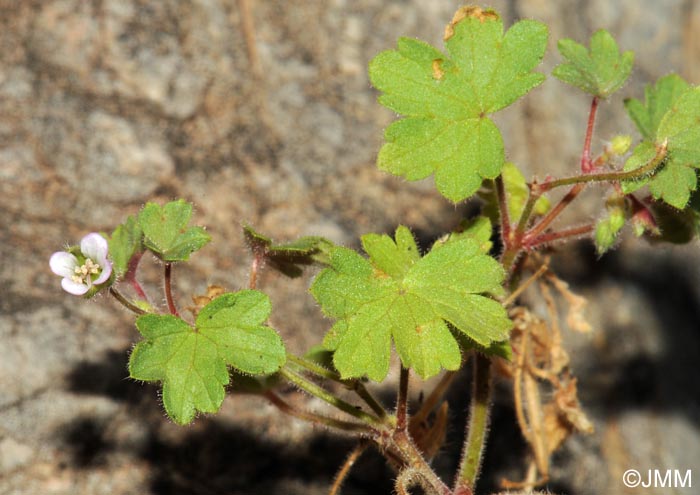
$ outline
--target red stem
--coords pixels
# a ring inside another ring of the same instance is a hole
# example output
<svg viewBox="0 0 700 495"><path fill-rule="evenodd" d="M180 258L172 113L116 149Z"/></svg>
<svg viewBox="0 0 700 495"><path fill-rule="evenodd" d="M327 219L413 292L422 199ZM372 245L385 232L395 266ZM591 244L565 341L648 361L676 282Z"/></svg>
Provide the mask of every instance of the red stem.
<svg viewBox="0 0 700 495"><path fill-rule="evenodd" d="M591 103L584 145L580 163L582 173L590 173L594 168L592 163L590 150L592 137L598 105L598 97L594 96Z"/></svg>
<svg viewBox="0 0 700 495"><path fill-rule="evenodd" d="M324 426L336 428L341 430L367 434L368 433L372 434L375 431L369 426L364 424L339 420L299 409L289 404L272 391L266 391L263 395L275 406L285 413L305 421Z"/></svg>
<svg viewBox="0 0 700 495"><path fill-rule="evenodd" d="M525 234L523 241L526 243L537 236L547 228L552 222L578 195L585 187L585 183L577 183L570 190L548 214L529 232ZM592 100L589 115L583 149L580 161L581 173L586 174L592 172L594 168L591 158L591 145L598 105L598 97L594 96Z"/></svg>
<svg viewBox="0 0 700 495"><path fill-rule="evenodd" d="M173 315L178 317L180 316L175 305L172 294L171 285L171 279L172 263L165 263L164 276L164 283L165 295L169 311Z"/></svg>
<svg viewBox="0 0 700 495"><path fill-rule="evenodd" d="M591 223L586 225L570 228L555 232L550 232L539 236L528 242L525 248L530 249L537 247L541 245L560 240L563 240L571 237L575 237L587 234L593 231L594 227Z"/></svg>
<svg viewBox="0 0 700 495"><path fill-rule="evenodd" d="M127 271L124 276L124 280L130 283L130 284L140 299L148 301L148 297L140 284L136 278L136 274L138 267L140 261L143 255L143 252L138 252L133 255L129 261Z"/></svg>
<svg viewBox="0 0 700 495"><path fill-rule="evenodd" d="M500 260L509 272L513 264L522 249L539 243L538 239L540 235L577 196L585 187L587 182L566 181L573 184L569 191L544 218L529 231L525 230L536 201L544 192L554 187L553 181L549 181L539 184L531 184L528 200L514 233L508 225L508 231L502 234L502 239L505 248ZM594 170L594 164L591 159L591 145L598 105L598 97L593 97L591 104L582 154L580 161L580 167L583 174L588 174ZM557 186L565 185L560 182ZM499 206L503 212L503 206Z"/></svg>
<svg viewBox="0 0 700 495"><path fill-rule="evenodd" d="M529 244L535 238L545 230L559 215L578 195L585 187L587 183L579 183L574 185L564 197L551 209L547 215L528 232L523 237L522 241L523 245Z"/></svg>
<svg viewBox="0 0 700 495"><path fill-rule="evenodd" d="M254 258L251 264L250 276L249 281L249 289L256 289L258 273L262 265L264 257L264 252L260 252L257 250L255 250Z"/></svg>

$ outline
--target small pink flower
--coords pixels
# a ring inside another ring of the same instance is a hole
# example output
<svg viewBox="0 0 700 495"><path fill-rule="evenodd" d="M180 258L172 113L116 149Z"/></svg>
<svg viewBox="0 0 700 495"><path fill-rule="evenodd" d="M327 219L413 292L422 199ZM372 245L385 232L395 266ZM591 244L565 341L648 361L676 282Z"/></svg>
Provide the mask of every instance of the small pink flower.
<svg viewBox="0 0 700 495"><path fill-rule="evenodd" d="M63 277L61 284L64 290L73 295L84 295L94 286L104 283L108 280L112 272L112 265L108 258L108 244L105 238L97 233L91 233L82 238L80 245L80 251L71 250L77 254L65 251L55 252L50 259L50 267L53 273Z"/></svg>

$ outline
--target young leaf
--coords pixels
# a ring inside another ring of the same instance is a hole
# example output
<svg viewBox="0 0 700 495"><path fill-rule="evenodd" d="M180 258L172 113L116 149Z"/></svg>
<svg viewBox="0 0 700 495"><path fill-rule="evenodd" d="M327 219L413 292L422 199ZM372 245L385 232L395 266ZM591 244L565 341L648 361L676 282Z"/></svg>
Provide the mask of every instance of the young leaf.
<svg viewBox="0 0 700 495"><path fill-rule="evenodd" d="M337 320L324 339L324 347L334 351L334 365L344 378L367 376L374 381L382 381L388 372L392 339L404 366L412 368L423 378L435 375L443 368L453 370L461 365L460 349L447 324L485 346L507 338L511 325L504 308L486 294L500 294L504 273L499 264L492 258L482 253L480 242L472 238L464 238L436 245L425 257L418 258L415 243L407 228L400 226L393 241L386 236L369 235L362 238L370 260L349 249L337 247L331 251L330 267L322 271L312 284L311 291L326 315Z"/></svg>
<svg viewBox="0 0 700 495"><path fill-rule="evenodd" d="M623 182L624 192L632 192L647 184L654 198L659 199L678 209L683 209L687 204L693 191L697 189L697 171L700 167L700 98L700 86L681 93L657 124L650 107L648 125L643 132L653 134L655 143L666 143L668 157L652 176L640 180ZM647 139L638 145L625 165L624 170L635 170L654 158L655 146ZM664 101L672 101L669 96Z"/></svg>
<svg viewBox="0 0 700 495"><path fill-rule="evenodd" d="M500 131L487 116L509 105L544 81L544 75L531 71L540 63L546 47L547 29L543 23L525 19L511 27L504 36L502 22L497 12L476 7L462 7L444 33L447 55L420 40L405 38L398 39L397 50L383 51L370 62L369 73L373 85L383 93L379 98L380 103L405 117L389 126L385 133L385 143L378 156L378 168L410 180L420 180L434 173L437 187L442 195L456 203L476 193L484 178L495 178L500 173L504 160L504 149Z"/></svg>
<svg viewBox="0 0 700 495"><path fill-rule="evenodd" d="M301 276L303 267L315 263L328 264L328 253L333 246L332 242L322 237L316 236L306 236L291 242L282 244L274 244L271 238L257 232L251 226L244 226L244 234L247 244L254 253L262 254L271 266L290 278Z"/></svg>
<svg viewBox="0 0 700 495"><path fill-rule="evenodd" d="M170 202L163 206L150 202L146 204L139 214L138 220L144 235L144 245L165 262L186 261L191 253L198 250L208 243L212 239L202 227L187 227L192 214L192 205L181 199L176 201Z"/></svg>
<svg viewBox="0 0 700 495"><path fill-rule="evenodd" d="M659 79L655 86L647 85L645 89L645 103L633 98L625 99L624 104L629 115L644 138L653 142L657 141L657 132L661 121L665 114L671 109L678 98L692 87L677 74L670 74Z"/></svg>
<svg viewBox="0 0 700 495"><path fill-rule="evenodd" d="M229 382L228 365L240 372L256 375L275 373L286 361L285 349L279 336L273 329L263 324L271 310L269 298L259 291L246 290L235 293L226 293L213 300L198 313L194 328L181 319L172 315L146 314L137 319L136 326L145 339L138 343L130 356L129 365L130 376L134 379L148 381L161 381L163 385L163 402L168 415L178 424L190 423L197 411L210 413L218 410L224 398L224 388Z"/></svg>
<svg viewBox="0 0 700 495"><path fill-rule="evenodd" d="M403 226L399 226L396 231L394 240L388 235L369 234L362 236L362 242L363 248L370 257L373 263L377 268L391 277L395 278L399 278L405 275L409 268L415 264L420 258L420 254L414 238L409 229Z"/></svg>
<svg viewBox="0 0 700 495"><path fill-rule="evenodd" d="M109 240L109 255L112 261L114 272L119 279L127 272L129 263L134 255L143 251L143 233L139 224L134 216L129 216L125 222L117 227L112 234Z"/></svg>
<svg viewBox="0 0 700 495"><path fill-rule="evenodd" d="M480 251L483 255L489 253L493 245L491 239L493 232L491 220L485 216L480 216L469 219L462 220L457 228L453 231L443 236L434 243L432 249L437 249L445 244L457 241L461 239L468 238L475 240L480 244Z"/></svg>
<svg viewBox="0 0 700 495"><path fill-rule="evenodd" d="M502 176L507 200L507 207L511 224L517 224L522 214L529 195L529 189L524 176L516 166L510 162L505 162L502 172ZM499 214L497 200L495 192L492 187L485 188L480 195L486 202L483 212L495 222L499 222ZM552 205L546 196L541 196L536 202L533 209L533 213L537 215L542 215L546 213Z"/></svg>
<svg viewBox="0 0 700 495"><path fill-rule="evenodd" d="M555 68L552 73L555 77L568 84L575 86L592 95L602 98L606 98L619 89L623 85L630 75L634 60L634 54L631 50L621 54L614 38L606 30L599 30L592 35L590 42L590 51L584 46L570 39L563 39L558 42L558 50L566 61Z"/></svg>

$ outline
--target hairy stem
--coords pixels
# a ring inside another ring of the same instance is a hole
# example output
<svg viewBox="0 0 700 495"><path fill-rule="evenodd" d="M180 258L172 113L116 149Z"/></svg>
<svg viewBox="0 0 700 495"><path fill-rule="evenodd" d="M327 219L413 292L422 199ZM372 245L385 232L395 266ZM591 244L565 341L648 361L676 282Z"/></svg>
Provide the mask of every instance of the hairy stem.
<svg viewBox="0 0 700 495"><path fill-rule="evenodd" d="M344 481L357 460L367 448L368 444L366 440L361 440L353 450L348 455L345 461L336 475L332 486L329 492L329 495L340 495L340 490Z"/></svg>
<svg viewBox="0 0 700 495"><path fill-rule="evenodd" d="M399 430L397 429L391 437L393 446L403 461L406 467L408 467L417 474L420 475L432 492L439 495L452 495L451 491L434 472L409 436L407 430Z"/></svg>
<svg viewBox="0 0 700 495"><path fill-rule="evenodd" d="M379 425L383 422L375 416L365 412L353 405L343 400L319 386L291 370L285 367L279 370L280 375L299 388L344 412L362 421L371 425Z"/></svg>
<svg viewBox="0 0 700 495"><path fill-rule="evenodd" d="M524 235L523 240L525 243L525 239L531 239L535 237L545 230L580 193L585 187L585 183L580 183L573 186L570 190L548 213L543 219L528 232Z"/></svg>
<svg viewBox="0 0 700 495"><path fill-rule="evenodd" d="M591 155L590 150L595 121L598 105L598 97L594 96L592 100L589 115L584 143L584 147L582 152L580 164L581 172L585 174L590 172L593 167L591 160Z"/></svg>
<svg viewBox="0 0 700 495"><path fill-rule="evenodd" d="M423 492L432 495L438 494L428 482L428 481L418 470L408 467L400 471L395 481L395 490L398 495L411 495L409 489L417 485L421 488Z"/></svg>
<svg viewBox="0 0 700 495"><path fill-rule="evenodd" d="M531 248L552 242L563 240L588 234L594 230L594 224L587 224L581 226L573 227L554 232L545 233L528 242L528 247Z"/></svg>
<svg viewBox="0 0 700 495"><path fill-rule="evenodd" d="M124 276L124 280L130 283L130 284L137 294L139 298L148 301L148 298L146 294L136 277L136 273L138 268L139 263L143 255L143 252L140 252L133 255L129 261L128 265L127 270Z"/></svg>
<svg viewBox="0 0 700 495"><path fill-rule="evenodd" d="M523 213L516 229L512 234L510 239L503 239L505 248L501 256L501 262L506 271L510 272L519 253L525 248L530 248L548 242L586 233L584 228L583 232L567 231L557 234L552 234L553 238L549 238L541 235L561 213L566 207L570 205L588 184L600 182L611 182L616 183L623 180L631 180L640 178L653 172L662 164L667 155L667 142L656 146L656 154L651 160L641 167L631 171L617 171L605 173L590 173L582 175L552 180L539 184L531 184L529 197ZM532 210L536 201L544 192L558 187L572 185L568 193L528 232L524 232Z"/></svg>
<svg viewBox="0 0 700 495"><path fill-rule="evenodd" d="M508 208L505 187L502 175L500 175L494 180L495 186L495 190L500 217L501 231L501 235L504 240L509 240L511 236L511 228Z"/></svg>
<svg viewBox="0 0 700 495"><path fill-rule="evenodd" d="M524 207L523 211L516 227L516 236L521 236L527 227L528 222L530 219L535 205L543 193L539 192L535 192L532 185L529 185L529 192L528 199Z"/></svg>
<svg viewBox="0 0 700 495"><path fill-rule="evenodd" d="M256 250L251 265L249 281L249 289L256 289L257 283L258 274L262 266L264 258L264 253L260 252Z"/></svg>
<svg viewBox="0 0 700 495"><path fill-rule="evenodd" d="M665 142L656 146L656 154L651 160L641 167L628 171L616 171L604 173L592 173L553 180L535 185L540 193L562 186L584 184L599 182L613 182L637 179L654 172L662 163L667 155L667 143Z"/></svg>
<svg viewBox="0 0 700 495"><path fill-rule="evenodd" d="M291 353L287 353L287 360L310 372L315 374L323 378L331 379L340 383L343 381L338 373L334 371L326 369L326 368L314 362L299 356L297 356Z"/></svg>
<svg viewBox="0 0 700 495"><path fill-rule="evenodd" d="M402 431L407 429L408 423L408 394L409 370L402 365L400 375L399 388L397 400L397 413L396 411L397 420L396 429Z"/></svg>
<svg viewBox="0 0 700 495"><path fill-rule="evenodd" d="M146 311L140 308L127 299L124 295L115 288L110 286L109 290L110 294L115 297L116 300L125 307L134 313L138 315L142 315L147 313Z"/></svg>
<svg viewBox="0 0 700 495"><path fill-rule="evenodd" d="M299 419L328 427L362 434L371 433L375 430L365 424L358 423L339 420L311 412L301 410L289 404L272 391L268 391L263 394L270 402L283 412Z"/></svg>
<svg viewBox="0 0 700 495"><path fill-rule="evenodd" d="M489 422L492 386L491 361L488 357L477 353L474 360L473 390L470 409L470 416L468 426L468 430L463 448L462 459L455 483L454 494L472 494L480 472L481 464Z"/></svg>
<svg viewBox="0 0 700 495"><path fill-rule="evenodd" d="M372 394L367 389L363 383L357 380L345 380L341 378L339 374L307 359L288 353L287 360L320 377L335 381L343 385L357 394L381 419L385 419L388 415L386 410Z"/></svg>
<svg viewBox="0 0 700 495"><path fill-rule="evenodd" d="M164 288L166 300L168 306L169 312L173 315L178 317L180 316L175 305L174 300L172 294L171 282L172 274L172 263L165 263L164 274Z"/></svg>

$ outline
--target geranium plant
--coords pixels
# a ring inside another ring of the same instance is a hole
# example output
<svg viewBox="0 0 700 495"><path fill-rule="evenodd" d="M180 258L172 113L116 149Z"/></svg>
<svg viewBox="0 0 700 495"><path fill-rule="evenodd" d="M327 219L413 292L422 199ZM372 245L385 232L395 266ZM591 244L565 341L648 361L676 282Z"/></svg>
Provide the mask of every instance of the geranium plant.
<svg viewBox="0 0 700 495"><path fill-rule="evenodd" d="M148 203L109 235L89 234L76 246L51 256L50 266L67 292L87 298L105 290L136 315L136 326L142 337L130 353L130 378L160 384L165 412L178 424L189 424L201 413L217 413L228 390L261 395L286 414L356 436L358 444L329 491L337 495L349 468L366 447L375 446L394 468L396 492L453 495L474 495L487 436L494 375L511 382L518 423L532 452L525 480L504 482L504 489L532 489L548 481L550 456L573 433L593 430L577 398L576 383L559 331L557 300L568 304L568 326L575 331L590 331L581 311L586 302L550 271L541 252L580 238L590 238L601 254L612 247L625 224L631 224L636 235L682 243L698 235L700 208L697 180L700 163L700 89L671 74L648 86L643 100L628 98L624 104L642 139L610 135L601 150L592 149L598 103L615 95L631 74L634 58L632 51L621 51L613 37L603 29L593 34L587 46L566 38L557 43L562 60L551 75L591 96L581 159L569 176L527 180L516 164L506 162L502 134L490 116L517 101L547 78L538 69L548 42L548 29L541 21L521 20L505 31L497 11L472 6L460 8L444 31L444 51L416 39L400 38L396 48L379 53L369 64L369 78L379 93L379 102L401 116L385 130L385 142L378 154L378 168L411 181L433 176L438 190L451 203L473 200L481 205L481 214L468 219L421 252L409 226L398 226L394 235L368 234L361 238L363 254L316 236L279 244L247 225L243 230L252 258L248 289L233 292L214 286L193 298L193 307L179 309L173 296L172 265L182 263L211 240L204 227L190 226L193 205L181 199L162 205ZM307 267L320 267L309 291L331 323L321 344L302 355L291 354L267 320L274 308L257 283L263 265L295 278ZM445 441L447 405L443 398L448 387L462 387L472 399L459 467L451 480L442 480L429 464ZM562 212L591 184L601 184L607 191L598 223L552 228ZM149 251L163 263L164 306L154 304L137 277L141 259ZM344 417L300 409L285 401L276 389L288 383L336 408ZM388 406L376 398L371 386L386 379L393 361L400 369L396 403ZM408 379L425 379L442 375L424 401L410 409ZM545 301L548 315L538 315L520 303L520 295L529 285ZM457 369L472 365L471 384L454 383ZM561 187L567 190L555 203L546 195Z"/></svg>

